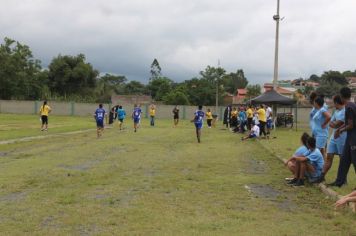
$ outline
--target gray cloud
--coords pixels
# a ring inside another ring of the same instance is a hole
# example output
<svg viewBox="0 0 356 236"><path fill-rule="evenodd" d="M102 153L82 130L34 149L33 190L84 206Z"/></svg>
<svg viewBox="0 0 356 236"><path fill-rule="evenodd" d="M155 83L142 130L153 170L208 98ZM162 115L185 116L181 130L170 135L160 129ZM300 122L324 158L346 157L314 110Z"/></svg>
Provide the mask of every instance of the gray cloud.
<svg viewBox="0 0 356 236"><path fill-rule="evenodd" d="M2 37L10 37L29 45L37 58L41 59L45 67L55 55L62 54L72 54L84 53L89 61L100 71L126 75L130 79L147 81L150 64L154 57L158 59L165 75L177 81L181 81L195 76L208 65L216 65L219 58L223 66L230 72L242 67L251 83L263 83L272 79L273 65L275 24L272 19L276 6L276 0L197 0L193 1L183 0L107 0L99 1L77 0L73 1L65 0L60 1L50 0L3 0L0 12L0 31ZM313 73L320 73L325 70L333 69L338 70L355 69L356 41L355 14L356 4L355 0L281 0L281 15L287 17L281 22L280 67L281 78L290 78L305 77Z"/></svg>

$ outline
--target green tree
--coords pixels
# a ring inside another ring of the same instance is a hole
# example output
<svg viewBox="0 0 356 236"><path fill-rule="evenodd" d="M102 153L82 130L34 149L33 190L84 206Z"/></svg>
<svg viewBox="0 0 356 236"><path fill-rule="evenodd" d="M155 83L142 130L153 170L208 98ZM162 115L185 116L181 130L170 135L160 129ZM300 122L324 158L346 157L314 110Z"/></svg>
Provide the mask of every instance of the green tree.
<svg viewBox="0 0 356 236"><path fill-rule="evenodd" d="M150 74L150 81L151 81L160 77L161 77L161 68L157 59L155 58L152 63L151 65Z"/></svg>
<svg viewBox="0 0 356 236"><path fill-rule="evenodd" d="M189 101L188 98L185 93L178 89L177 89L170 92L163 97L163 101L168 105L189 105Z"/></svg>
<svg viewBox="0 0 356 236"><path fill-rule="evenodd" d="M225 88L227 92L235 95L237 91L237 89L244 89L248 85L248 81L244 74L243 70L242 69L238 69L236 73L231 73L225 76L223 80L223 83Z"/></svg>
<svg viewBox="0 0 356 236"><path fill-rule="evenodd" d="M116 75L108 74L108 73L101 77L97 83L96 90L96 96L98 97L97 102L110 102L111 98L112 95L116 93L117 94L121 94L125 91L124 90L125 83L127 80L125 76Z"/></svg>
<svg viewBox="0 0 356 236"><path fill-rule="evenodd" d="M96 86L96 82L99 72L93 68L91 64L85 62L85 56L82 54L75 56L62 56L60 55L53 59L49 66L49 86L52 92L62 96L65 96L73 94L85 96L92 95Z"/></svg>
<svg viewBox="0 0 356 236"><path fill-rule="evenodd" d="M140 95L147 94L147 90L145 85L138 81L130 81L129 83L125 84L124 89L124 94L129 95Z"/></svg>
<svg viewBox="0 0 356 236"><path fill-rule="evenodd" d="M152 98L157 101L162 101L163 97L167 94L172 91L173 83L174 82L170 79L166 77L159 77L150 81L148 85L148 89L150 92Z"/></svg>
<svg viewBox="0 0 356 236"><path fill-rule="evenodd" d="M46 82L41 71L40 60L35 60L29 47L6 37L4 43L0 45L0 98L5 99L35 99L41 96L42 86Z"/></svg>
<svg viewBox="0 0 356 236"><path fill-rule="evenodd" d="M330 98L337 94L343 86L343 85L340 84L336 82L332 81L330 82L326 82L322 83L320 87L317 88L316 92Z"/></svg>
<svg viewBox="0 0 356 236"><path fill-rule="evenodd" d="M344 86L348 84L348 83L344 75L338 71L327 71L326 73L325 71L321 77L321 82L323 83L327 83L331 84L336 83Z"/></svg>
<svg viewBox="0 0 356 236"><path fill-rule="evenodd" d="M259 96L261 93L261 86L258 84L254 85L249 85L246 87L247 91L247 97L249 98L253 98Z"/></svg>

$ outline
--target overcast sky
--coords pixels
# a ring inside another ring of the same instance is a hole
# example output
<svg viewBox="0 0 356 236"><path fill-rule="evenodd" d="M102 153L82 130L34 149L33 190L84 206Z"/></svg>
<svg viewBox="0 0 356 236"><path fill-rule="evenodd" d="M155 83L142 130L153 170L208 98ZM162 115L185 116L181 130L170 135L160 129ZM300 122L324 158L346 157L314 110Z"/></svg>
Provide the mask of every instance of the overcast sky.
<svg viewBox="0 0 356 236"><path fill-rule="evenodd" d="M194 77L208 65L216 66L220 58L221 65L229 72L242 68L251 83L271 82L273 74L275 23L272 18L276 11L276 0L1 0L0 17L0 30L1 38L10 37L30 46L36 58L40 59L45 68L54 56L67 54L74 55L81 53L85 54L88 62L92 63L99 71L125 75L131 80L147 82L151 61L156 57L162 68L162 73L176 81L181 81ZM356 0L281 0L281 16L285 17L280 26L280 79L290 79L309 76L314 73L319 74L326 70L356 70Z"/></svg>

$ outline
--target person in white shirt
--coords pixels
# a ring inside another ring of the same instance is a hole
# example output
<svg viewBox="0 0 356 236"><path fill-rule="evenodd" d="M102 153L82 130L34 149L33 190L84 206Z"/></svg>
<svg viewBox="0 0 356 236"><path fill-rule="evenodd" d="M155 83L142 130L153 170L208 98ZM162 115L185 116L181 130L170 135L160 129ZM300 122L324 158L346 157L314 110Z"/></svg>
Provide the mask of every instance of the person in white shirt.
<svg viewBox="0 0 356 236"><path fill-rule="evenodd" d="M273 127L272 128L273 124L272 116L273 112L272 109L267 104L266 109L266 114L267 124L266 122L267 130L267 134L270 134L270 132Z"/></svg>
<svg viewBox="0 0 356 236"><path fill-rule="evenodd" d="M252 127L249 135L245 137L242 137L241 139L242 141L247 139L251 139L258 138L260 133L260 129L258 125L256 125L253 121L253 127Z"/></svg>

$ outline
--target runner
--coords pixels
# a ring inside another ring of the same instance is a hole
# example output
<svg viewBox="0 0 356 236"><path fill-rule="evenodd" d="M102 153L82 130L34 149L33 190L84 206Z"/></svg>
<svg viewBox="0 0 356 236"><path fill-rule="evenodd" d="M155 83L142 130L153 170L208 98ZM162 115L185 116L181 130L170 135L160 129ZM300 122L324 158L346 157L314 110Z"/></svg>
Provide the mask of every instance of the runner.
<svg viewBox="0 0 356 236"><path fill-rule="evenodd" d="M176 105L172 111L173 115L174 123L174 127L178 127L177 126L179 122L179 109L177 105Z"/></svg>
<svg viewBox="0 0 356 236"><path fill-rule="evenodd" d="M107 115L104 109L102 104L99 104L99 108L95 110L94 117L96 121L97 127L97 138L100 138L104 129L104 117Z"/></svg>
<svg viewBox="0 0 356 236"><path fill-rule="evenodd" d="M141 118L141 114L142 112L140 107L136 104L134 105L134 109L132 113L132 118L134 122L134 132L137 132L137 129L140 123Z"/></svg>
<svg viewBox="0 0 356 236"><path fill-rule="evenodd" d="M203 111L202 110L202 106L200 105L199 104L198 109L194 114L194 119L191 121L194 122L196 129L196 134L198 142L199 144L201 141L201 131L203 124L203 119L205 115Z"/></svg>
<svg viewBox="0 0 356 236"><path fill-rule="evenodd" d="M40 116L42 123L41 127L41 131L48 131L48 118L50 111L51 113L51 108L47 105L47 101L44 101L43 105L41 107L40 112Z"/></svg>
<svg viewBox="0 0 356 236"><path fill-rule="evenodd" d="M117 116L119 124L119 129L122 130L122 126L125 118L126 116L126 112L121 105L120 105L116 111Z"/></svg>

